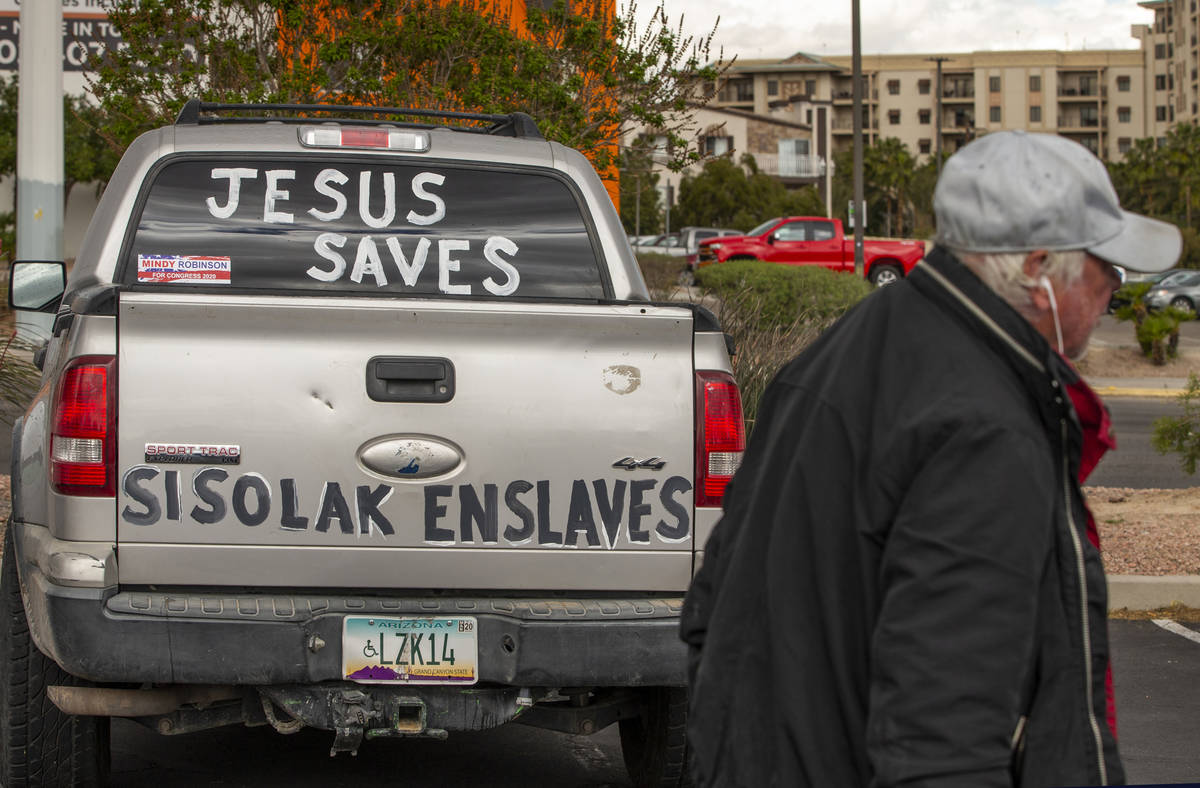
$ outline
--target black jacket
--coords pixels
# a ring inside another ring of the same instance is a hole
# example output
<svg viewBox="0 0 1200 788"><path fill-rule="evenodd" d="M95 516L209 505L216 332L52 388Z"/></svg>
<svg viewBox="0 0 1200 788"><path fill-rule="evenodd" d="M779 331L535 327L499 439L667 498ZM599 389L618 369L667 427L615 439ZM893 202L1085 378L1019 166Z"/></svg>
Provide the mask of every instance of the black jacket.
<svg viewBox="0 0 1200 788"><path fill-rule="evenodd" d="M1076 380L1072 371L1029 324L948 253L936 248L904 281L875 292L781 371L763 397L753 436L685 603L682 632L691 652L689 740L696 779L703 786L1019 786L1120 784L1125 780L1113 737L1105 723L1105 670L1108 659L1105 582L1099 554L1086 538L1087 516L1077 478L1081 430L1063 386Z"/></svg>

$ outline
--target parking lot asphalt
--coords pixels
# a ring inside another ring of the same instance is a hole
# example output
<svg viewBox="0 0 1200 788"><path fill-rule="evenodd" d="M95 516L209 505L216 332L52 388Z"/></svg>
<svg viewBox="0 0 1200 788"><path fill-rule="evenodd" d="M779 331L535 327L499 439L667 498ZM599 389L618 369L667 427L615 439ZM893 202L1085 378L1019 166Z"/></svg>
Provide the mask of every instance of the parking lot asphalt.
<svg viewBox="0 0 1200 788"><path fill-rule="evenodd" d="M1118 740L1130 785L1191 784L1200 781L1200 662L1200 644L1168 630L1150 620L1109 620L1118 726ZM1197 624L1181 624L1190 631L1197 631Z"/></svg>

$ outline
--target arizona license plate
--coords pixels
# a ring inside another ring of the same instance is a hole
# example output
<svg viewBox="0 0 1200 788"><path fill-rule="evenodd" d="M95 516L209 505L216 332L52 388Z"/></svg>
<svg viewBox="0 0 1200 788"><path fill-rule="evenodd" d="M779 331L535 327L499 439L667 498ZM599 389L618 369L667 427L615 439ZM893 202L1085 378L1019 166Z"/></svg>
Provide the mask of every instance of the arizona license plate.
<svg viewBox="0 0 1200 788"><path fill-rule="evenodd" d="M398 684L474 684L478 681L477 660L478 654L476 620L472 617L386 617L348 616L344 619L342 645L342 670L345 679L361 683Z"/></svg>

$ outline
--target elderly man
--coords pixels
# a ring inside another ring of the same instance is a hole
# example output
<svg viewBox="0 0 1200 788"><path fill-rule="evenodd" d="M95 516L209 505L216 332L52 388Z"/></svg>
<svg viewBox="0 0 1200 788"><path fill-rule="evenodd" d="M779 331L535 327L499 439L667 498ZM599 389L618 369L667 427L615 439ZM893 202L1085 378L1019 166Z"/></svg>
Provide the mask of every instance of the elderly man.
<svg viewBox="0 0 1200 788"><path fill-rule="evenodd" d="M1143 271L1162 271L1175 263L1182 246L1176 227L1121 210L1103 164L1080 145L1057 136L1001 131L971 143L947 161L935 192L939 244L904 282L873 294L779 373L763 398L755 431L685 604L682 633L691 648L689 740L694 778L702 786L1027 786L1115 784L1124 780L1106 686L1108 655L1105 577L1080 484L1109 441L1106 411L1066 359L1080 356L1119 279L1112 265Z"/></svg>

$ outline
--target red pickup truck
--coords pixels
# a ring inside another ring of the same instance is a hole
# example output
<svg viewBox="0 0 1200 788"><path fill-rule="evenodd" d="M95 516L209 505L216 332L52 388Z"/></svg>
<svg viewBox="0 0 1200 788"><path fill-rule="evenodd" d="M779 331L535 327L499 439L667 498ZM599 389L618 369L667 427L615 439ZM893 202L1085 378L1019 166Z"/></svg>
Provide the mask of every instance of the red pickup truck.
<svg viewBox="0 0 1200 788"><path fill-rule="evenodd" d="M831 269L852 272L854 268L854 240L844 236L842 222L837 219L798 216L775 218L763 223L743 236L726 236L700 242L696 267L733 260L755 259L794 265L821 265ZM864 272L869 281L878 286L892 283L905 276L925 255L924 241L870 239L864 241Z"/></svg>

